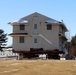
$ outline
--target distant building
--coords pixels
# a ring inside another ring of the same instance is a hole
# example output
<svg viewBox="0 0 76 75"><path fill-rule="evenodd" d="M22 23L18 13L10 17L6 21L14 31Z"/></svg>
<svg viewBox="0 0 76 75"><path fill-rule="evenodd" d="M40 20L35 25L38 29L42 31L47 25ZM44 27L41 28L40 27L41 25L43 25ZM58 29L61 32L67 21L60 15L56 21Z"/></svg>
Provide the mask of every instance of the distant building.
<svg viewBox="0 0 76 75"><path fill-rule="evenodd" d="M3 51L0 51L0 60L5 60L9 59L14 60L18 59L18 54L17 53L13 53L12 50L12 48L7 48L3 49Z"/></svg>
<svg viewBox="0 0 76 75"><path fill-rule="evenodd" d="M52 50L57 49L61 51L65 51L66 49L65 45L67 40L66 35L65 37L65 32L67 32L67 29L64 23L53 19L39 13L35 12L35 13L29 15L22 18L18 20L13 22L9 22L9 23L13 28L13 33L9 34L12 38L13 36L13 51L19 53L19 55L24 57L27 55L24 53L27 53L31 51L33 49L37 49L35 50L41 49L46 51L47 50Z"/></svg>

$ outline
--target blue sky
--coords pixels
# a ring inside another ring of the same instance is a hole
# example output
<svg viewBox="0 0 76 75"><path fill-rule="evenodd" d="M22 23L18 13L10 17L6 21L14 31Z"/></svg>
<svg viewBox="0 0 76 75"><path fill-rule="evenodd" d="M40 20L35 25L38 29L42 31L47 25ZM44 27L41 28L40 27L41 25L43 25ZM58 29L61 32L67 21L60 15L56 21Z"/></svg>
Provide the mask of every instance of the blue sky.
<svg viewBox="0 0 76 75"><path fill-rule="evenodd" d="M51 18L55 19L59 21L63 20L70 33L70 35L71 37L75 35L76 33L76 0L0 0L0 29L3 29L5 32L6 33L8 34L12 32L12 26L8 25L7 23L18 19L28 15L34 12L38 12ZM8 36L8 40L7 44L10 45L12 44L12 38Z"/></svg>

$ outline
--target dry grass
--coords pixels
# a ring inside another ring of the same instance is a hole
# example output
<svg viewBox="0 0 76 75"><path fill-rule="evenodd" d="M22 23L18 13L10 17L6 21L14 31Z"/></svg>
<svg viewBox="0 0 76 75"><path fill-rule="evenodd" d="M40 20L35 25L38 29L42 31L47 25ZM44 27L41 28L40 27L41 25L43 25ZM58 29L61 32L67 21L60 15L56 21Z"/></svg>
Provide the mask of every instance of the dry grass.
<svg viewBox="0 0 76 75"><path fill-rule="evenodd" d="M76 75L76 60L68 60L64 61L56 60L9 60L5 61L0 61L0 75Z"/></svg>

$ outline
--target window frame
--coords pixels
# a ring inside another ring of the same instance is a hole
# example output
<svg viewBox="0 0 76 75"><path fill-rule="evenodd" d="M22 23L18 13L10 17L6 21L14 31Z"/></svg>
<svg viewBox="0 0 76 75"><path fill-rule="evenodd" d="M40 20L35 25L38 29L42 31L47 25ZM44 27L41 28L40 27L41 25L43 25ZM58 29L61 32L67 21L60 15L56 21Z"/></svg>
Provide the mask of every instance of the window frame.
<svg viewBox="0 0 76 75"><path fill-rule="evenodd" d="M34 29L37 29L37 24L34 24Z"/></svg>
<svg viewBox="0 0 76 75"><path fill-rule="evenodd" d="M34 37L34 43L37 43L38 42L36 37L35 39Z"/></svg>
<svg viewBox="0 0 76 75"><path fill-rule="evenodd" d="M24 24L20 24L20 28L18 29L22 30L25 30L25 25Z"/></svg>
<svg viewBox="0 0 76 75"><path fill-rule="evenodd" d="M24 43L25 41L25 40L24 36L20 36L19 39L19 43Z"/></svg>
<svg viewBox="0 0 76 75"><path fill-rule="evenodd" d="M47 24L47 30L52 30L52 24Z"/></svg>

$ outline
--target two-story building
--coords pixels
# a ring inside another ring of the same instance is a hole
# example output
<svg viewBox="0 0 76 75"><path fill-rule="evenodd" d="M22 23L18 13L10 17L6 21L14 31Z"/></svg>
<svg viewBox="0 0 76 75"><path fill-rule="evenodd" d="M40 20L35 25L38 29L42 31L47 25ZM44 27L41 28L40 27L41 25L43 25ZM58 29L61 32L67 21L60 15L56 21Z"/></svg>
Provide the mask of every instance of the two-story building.
<svg viewBox="0 0 76 75"><path fill-rule="evenodd" d="M12 38L13 36L13 51L19 53L21 54L19 55L23 55L21 56L25 55L26 52L30 52L30 50L34 49L38 50L39 49L46 50L44 51L48 50L52 50L57 49L61 51L67 50L66 49L65 44L67 39L65 35L65 32L67 32L67 29L64 23L53 19L39 13L35 12L36 13L33 13L29 15L19 19L20 20L17 20L13 22L9 22L10 25L13 26L13 33L9 34Z"/></svg>

